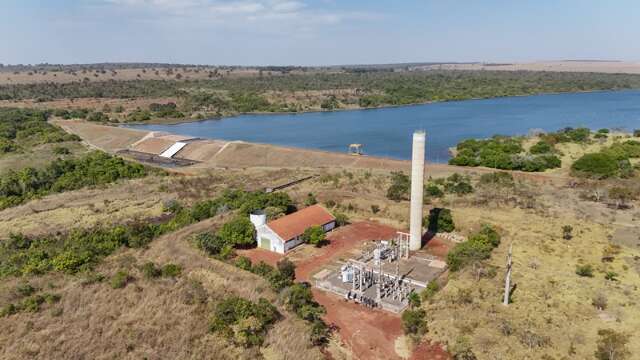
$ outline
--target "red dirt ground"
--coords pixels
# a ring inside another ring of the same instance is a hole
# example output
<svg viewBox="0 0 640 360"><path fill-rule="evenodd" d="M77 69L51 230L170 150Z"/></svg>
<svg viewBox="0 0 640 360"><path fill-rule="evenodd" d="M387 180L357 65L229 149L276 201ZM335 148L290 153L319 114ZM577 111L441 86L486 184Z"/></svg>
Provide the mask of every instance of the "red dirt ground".
<svg viewBox="0 0 640 360"><path fill-rule="evenodd" d="M250 258L253 264L258 264L261 260L272 266L276 266L277 262L284 258L284 255L279 254L271 251L259 248L252 249L248 249L236 250L236 254Z"/></svg>
<svg viewBox="0 0 640 360"><path fill-rule="evenodd" d="M429 254L442 258L446 257L449 250L449 245L448 245L440 239L436 237L432 237L426 244L425 248Z"/></svg>
<svg viewBox="0 0 640 360"><path fill-rule="evenodd" d="M395 340L403 334L400 316L381 310L369 309L357 304L345 300L337 296L314 288L313 291L314 299L324 306L327 312L323 319L329 324L336 326L344 344L352 350L355 358L364 360L375 359L400 359L395 352Z"/></svg>
<svg viewBox="0 0 640 360"><path fill-rule="evenodd" d="M452 358L451 355L444 351L440 345L431 343L427 341L422 341L414 350L409 360L447 360Z"/></svg>

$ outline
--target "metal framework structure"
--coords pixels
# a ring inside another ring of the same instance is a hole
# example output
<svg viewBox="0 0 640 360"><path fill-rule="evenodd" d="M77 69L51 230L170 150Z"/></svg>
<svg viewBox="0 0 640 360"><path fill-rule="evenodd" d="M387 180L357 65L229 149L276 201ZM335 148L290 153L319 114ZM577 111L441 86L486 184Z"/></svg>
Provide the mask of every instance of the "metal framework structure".
<svg viewBox="0 0 640 360"><path fill-rule="evenodd" d="M383 299L390 300L404 304L408 303L408 296L413 290L411 284L400 273L400 259L409 258L409 244L410 238L409 234L399 232L394 241L378 241L375 248L364 254L360 260L352 259L342 268L343 280L351 279L351 289L347 295L347 299L356 301L370 307L379 307ZM383 266L383 262L395 263L395 274L385 273ZM366 294L367 290L375 285L375 297Z"/></svg>

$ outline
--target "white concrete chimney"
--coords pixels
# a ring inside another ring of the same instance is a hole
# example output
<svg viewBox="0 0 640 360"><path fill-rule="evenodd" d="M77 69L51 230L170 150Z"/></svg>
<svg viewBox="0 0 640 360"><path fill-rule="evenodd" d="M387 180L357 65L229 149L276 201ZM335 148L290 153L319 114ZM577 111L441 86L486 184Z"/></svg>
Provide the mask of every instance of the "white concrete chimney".
<svg viewBox="0 0 640 360"><path fill-rule="evenodd" d="M412 162L411 187L410 216L410 250L417 250L421 249L422 233L423 197L424 168L426 135L425 131L415 131L413 135Z"/></svg>

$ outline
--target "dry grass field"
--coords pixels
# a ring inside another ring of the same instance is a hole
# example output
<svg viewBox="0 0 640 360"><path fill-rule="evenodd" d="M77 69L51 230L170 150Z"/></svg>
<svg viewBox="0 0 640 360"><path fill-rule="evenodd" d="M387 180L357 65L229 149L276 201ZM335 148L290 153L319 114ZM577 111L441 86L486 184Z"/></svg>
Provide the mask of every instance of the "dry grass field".
<svg viewBox="0 0 640 360"><path fill-rule="evenodd" d="M220 68L209 66L192 67L188 66L176 66L171 68L137 67L112 70L85 69L81 70L49 71L42 71L26 70L14 72L4 71L0 73L0 85L17 84L60 83L106 81L113 80L117 81L140 80L207 80L225 77L251 77L283 74L281 71L275 71L246 68Z"/></svg>
<svg viewBox="0 0 640 360"><path fill-rule="evenodd" d="M449 64L429 65L427 68L454 70L483 70L506 71L538 71L561 72L584 72L640 74L640 62L618 61L538 61L540 62L520 63L507 63L503 64L485 63Z"/></svg>
<svg viewBox="0 0 640 360"><path fill-rule="evenodd" d="M213 228L222 219L210 219L157 239L148 249L122 251L108 258L96 271L109 277L119 270L127 269L134 278L122 289L112 289L106 281L89 284L81 277L54 275L32 280L32 286L61 295L61 301L37 313L19 313L4 319L0 335L0 357L5 359L52 358L89 358L100 359L115 358L138 359L190 358L205 359L256 359L265 354L265 359L284 359L304 356L310 359L324 358L318 349L311 346L304 334L308 331L302 320L293 317L280 308L285 317L273 327L262 348L242 349L207 331L208 321L214 305L231 294L255 301L261 296L277 304L276 295L263 278L206 257L187 242L191 234ZM159 264L173 263L183 266L182 275L175 279L145 279L137 268L149 260ZM15 287L25 279L13 279L3 282L0 302L12 301Z"/></svg>

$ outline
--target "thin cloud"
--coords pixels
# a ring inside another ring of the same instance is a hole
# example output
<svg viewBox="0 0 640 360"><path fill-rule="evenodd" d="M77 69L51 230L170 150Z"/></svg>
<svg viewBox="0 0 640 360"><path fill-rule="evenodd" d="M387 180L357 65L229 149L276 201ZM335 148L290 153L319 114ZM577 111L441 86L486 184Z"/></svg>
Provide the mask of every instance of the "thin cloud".
<svg viewBox="0 0 640 360"><path fill-rule="evenodd" d="M307 2L295 0L232 0L228 1L220 0L103 0L107 3L116 6L121 9L132 8L144 13L154 20L163 21L172 20L172 17L187 17L191 21L213 21L217 23L238 23L239 21L280 23L276 24L281 27L292 26L303 26L307 27L316 24L335 24L350 19L369 20L379 17L375 14L358 13L324 9L322 5L315 7L310 6Z"/></svg>

